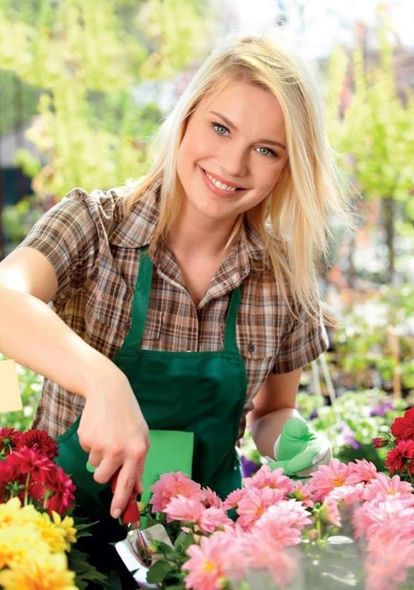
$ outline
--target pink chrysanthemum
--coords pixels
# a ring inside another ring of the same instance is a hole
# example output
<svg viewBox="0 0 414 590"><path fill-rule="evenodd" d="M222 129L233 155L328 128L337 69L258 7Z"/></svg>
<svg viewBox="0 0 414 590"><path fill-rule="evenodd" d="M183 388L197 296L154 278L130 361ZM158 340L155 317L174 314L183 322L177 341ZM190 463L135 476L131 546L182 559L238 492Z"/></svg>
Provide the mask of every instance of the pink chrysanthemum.
<svg viewBox="0 0 414 590"><path fill-rule="evenodd" d="M223 502L216 492L215 492L208 487L202 489L202 499L203 505L207 508L212 507L219 508L223 508Z"/></svg>
<svg viewBox="0 0 414 590"><path fill-rule="evenodd" d="M398 475L395 475L391 478L382 473L378 473L376 477L369 482L365 487L363 495L363 499L367 501L375 499L385 499L389 496L404 497L411 498L414 504L414 496L412 492L412 486L407 482L403 482Z"/></svg>
<svg viewBox="0 0 414 590"><path fill-rule="evenodd" d="M203 495L201 489L200 485L181 472L163 474L160 478L151 488L153 494L150 502L154 512L159 512L164 510L171 500L173 498L179 495L189 498L197 499L201 499Z"/></svg>
<svg viewBox="0 0 414 590"><path fill-rule="evenodd" d="M219 529L223 529L226 527L230 527L234 525L231 519L230 519L222 508L217 508L212 506L202 511L201 516L199 522L199 527L202 533L212 533Z"/></svg>
<svg viewBox="0 0 414 590"><path fill-rule="evenodd" d="M348 464L349 468L349 477L347 478L348 484L354 485L355 484L368 482L375 478L378 472L376 467L373 463L363 459Z"/></svg>
<svg viewBox="0 0 414 590"><path fill-rule="evenodd" d="M267 570L274 581L277 588L286 588L291 582L295 571L298 571L299 566L293 556L280 549L278 542L270 535L264 540L259 531L244 534L241 554L244 558L246 565L252 570Z"/></svg>
<svg viewBox="0 0 414 590"><path fill-rule="evenodd" d="M290 495L295 499L302 502L305 507L310 508L314 505L312 498L312 492L308 484L304 484L304 483L300 481L295 481L293 489Z"/></svg>
<svg viewBox="0 0 414 590"><path fill-rule="evenodd" d="M353 504L362 502L365 487L364 483L361 482L354 485L346 485L333 489L325 498L329 497L334 501L338 503L340 502L347 506Z"/></svg>
<svg viewBox="0 0 414 590"><path fill-rule="evenodd" d="M172 498L170 502L165 507L163 511L167 516L167 523L175 520L183 522L191 522L199 524L202 514L206 509L198 498L194 499L180 495L176 497Z"/></svg>
<svg viewBox="0 0 414 590"><path fill-rule="evenodd" d="M283 491L285 496L291 492L293 488L293 484L290 478L285 475L284 474L282 469L271 470L268 465L263 465L254 476L244 479L244 484L246 488L253 487L257 489L261 489L268 488Z"/></svg>
<svg viewBox="0 0 414 590"><path fill-rule="evenodd" d="M403 498L399 498L394 496L389 496L384 500L379 500L375 499L365 503L354 512L353 523L356 538L360 538L364 536L369 539L371 537L387 530L392 531L402 537L414 535L414 508L410 502Z"/></svg>
<svg viewBox="0 0 414 590"><path fill-rule="evenodd" d="M284 547L296 545L300 543L302 529L311 523L310 515L300 501L292 500L283 500L274 505L269 507L263 515L255 524L250 533L257 535L258 542L261 537L263 539L259 544L264 545L271 540L273 547L277 546L280 550Z"/></svg>
<svg viewBox="0 0 414 590"><path fill-rule="evenodd" d="M315 501L323 501L324 497L332 490L337 487L349 484L350 470L349 466L336 459L332 459L328 465L323 465L318 468L318 470L311 474L311 478L309 485L313 493Z"/></svg>
<svg viewBox="0 0 414 590"><path fill-rule="evenodd" d="M374 554L371 552L370 558L366 560L366 590L395 590L406 580L408 567L409 568L414 566L414 547L413 543L406 540L401 540L397 538L390 538L385 551L384 546L378 547Z"/></svg>
<svg viewBox="0 0 414 590"><path fill-rule="evenodd" d="M219 590L229 571L238 570L240 566L240 552L237 542L229 543L229 536L225 533L217 533L207 537L202 537L199 545L191 545L187 551L189 558L183 565L183 569L188 572L185 581L185 585L187 589L200 590Z"/></svg>
<svg viewBox="0 0 414 590"><path fill-rule="evenodd" d="M242 498L244 498L246 494L246 489L244 488L242 489L237 489L230 493L225 500L223 506L225 510L234 509L238 507L238 505Z"/></svg>
<svg viewBox="0 0 414 590"><path fill-rule="evenodd" d="M238 503L237 512L239 516L238 521L239 525L245 530L249 530L261 516L265 513L268 508L281 500L284 496L284 491L279 489L264 488L260 490L251 486L250 488L246 488L246 492L244 496Z"/></svg>

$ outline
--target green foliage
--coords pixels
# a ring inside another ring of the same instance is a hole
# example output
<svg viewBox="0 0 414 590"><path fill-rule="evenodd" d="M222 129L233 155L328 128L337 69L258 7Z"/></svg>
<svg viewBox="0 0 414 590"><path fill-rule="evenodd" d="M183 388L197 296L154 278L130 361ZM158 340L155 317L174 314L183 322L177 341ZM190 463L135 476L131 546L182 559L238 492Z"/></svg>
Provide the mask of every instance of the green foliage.
<svg viewBox="0 0 414 590"><path fill-rule="evenodd" d="M335 354L332 359L335 365L335 370L340 371L347 376L347 382L353 388L373 386L381 380L384 385L391 389L391 383L394 371L399 371L402 388L408 391L414 390L414 369L413 365L414 347L413 327L411 322L414 314L414 287L408 284L397 287L383 286L375 296L368 300L363 304L355 304L341 319L341 324L335 331L333 339L335 348ZM390 345L390 329L398 336L399 351L399 358L396 358Z"/></svg>
<svg viewBox="0 0 414 590"><path fill-rule="evenodd" d="M17 367L18 375L19 387L22 398L22 410L0 414L0 427L12 427L23 431L29 428L33 419L34 412L40 399L41 394L42 380L40 376L29 370L18 365ZM0 354L0 360L4 357Z"/></svg>
<svg viewBox="0 0 414 590"><path fill-rule="evenodd" d="M29 175L35 173L34 187L38 196L63 195L74 186L82 186L88 190L97 187L104 188L121 184L128 178L140 176L146 168L148 139L152 136L164 113L150 99L138 106L133 98L133 89L147 80L162 80L194 62L204 53L209 30L205 15L200 14L200 0L159 1L155 0L110 0L104 3L87 0L66 0L62 3L51 0L26 1L18 4L9 0L3 0L0 16L0 59L2 68L32 88L42 90L38 105L40 117L32 127L28 135L49 163L38 171L32 157L20 153L19 160Z"/></svg>

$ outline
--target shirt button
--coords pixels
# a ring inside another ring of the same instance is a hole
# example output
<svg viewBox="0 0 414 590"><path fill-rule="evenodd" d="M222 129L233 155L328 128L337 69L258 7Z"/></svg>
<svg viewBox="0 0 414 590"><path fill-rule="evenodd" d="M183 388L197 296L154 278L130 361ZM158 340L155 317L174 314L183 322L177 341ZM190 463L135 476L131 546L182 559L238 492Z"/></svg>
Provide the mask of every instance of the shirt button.
<svg viewBox="0 0 414 590"><path fill-rule="evenodd" d="M128 320L125 323L125 330L128 331L130 330L131 326L131 322L132 321Z"/></svg>
<svg viewBox="0 0 414 590"><path fill-rule="evenodd" d="M251 341L248 345L247 349L249 353L253 353L255 351L255 347L253 343Z"/></svg>

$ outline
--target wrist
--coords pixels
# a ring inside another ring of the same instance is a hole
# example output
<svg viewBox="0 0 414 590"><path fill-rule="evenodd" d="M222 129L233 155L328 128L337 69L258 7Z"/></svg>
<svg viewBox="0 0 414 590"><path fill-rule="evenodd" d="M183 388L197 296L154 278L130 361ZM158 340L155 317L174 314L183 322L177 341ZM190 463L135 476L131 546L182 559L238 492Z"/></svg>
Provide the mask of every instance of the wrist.
<svg viewBox="0 0 414 590"><path fill-rule="evenodd" d="M80 385L78 393L86 400L95 395L113 394L117 391L130 387L128 380L124 373L110 360L97 351L93 351L94 354L86 361L84 370L81 374L80 379Z"/></svg>

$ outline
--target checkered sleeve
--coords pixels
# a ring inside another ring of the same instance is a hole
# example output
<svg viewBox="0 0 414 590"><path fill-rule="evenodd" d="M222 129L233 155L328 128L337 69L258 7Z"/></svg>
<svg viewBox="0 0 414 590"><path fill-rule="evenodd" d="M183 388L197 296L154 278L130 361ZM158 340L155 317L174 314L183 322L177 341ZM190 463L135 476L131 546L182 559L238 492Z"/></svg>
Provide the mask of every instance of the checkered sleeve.
<svg viewBox="0 0 414 590"><path fill-rule="evenodd" d="M303 367L315 359L328 348L328 338L326 330L321 320L313 319L303 315L295 319L290 329L282 339L275 361L272 372L278 374L290 372L296 369Z"/></svg>
<svg viewBox="0 0 414 590"><path fill-rule="evenodd" d="M79 189L74 189L60 202L45 213L32 228L19 246L33 248L42 253L49 261L55 270L58 282L58 295L70 289L78 289L94 269L99 250L99 234L96 216L87 193Z"/></svg>

